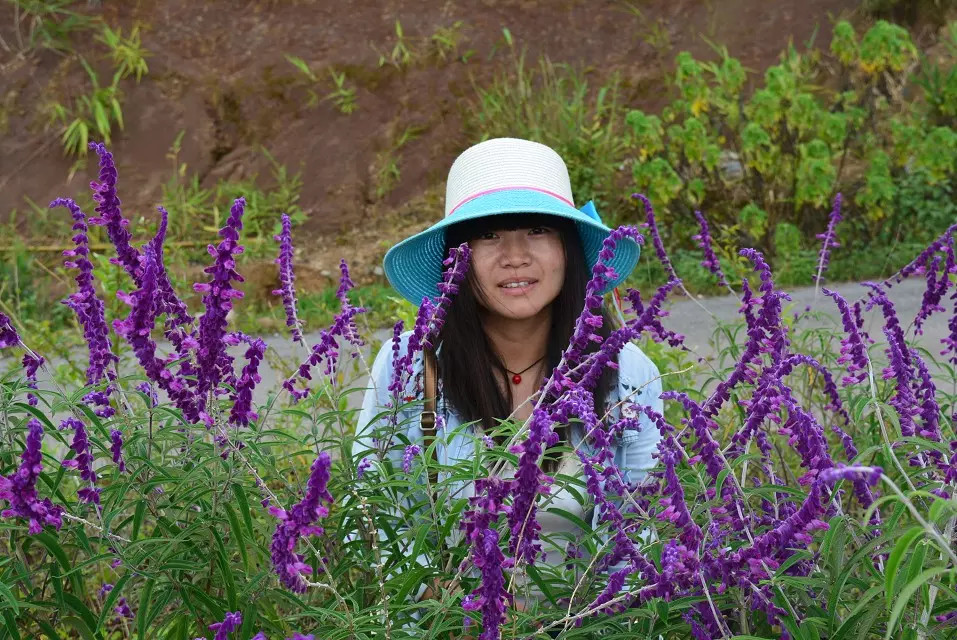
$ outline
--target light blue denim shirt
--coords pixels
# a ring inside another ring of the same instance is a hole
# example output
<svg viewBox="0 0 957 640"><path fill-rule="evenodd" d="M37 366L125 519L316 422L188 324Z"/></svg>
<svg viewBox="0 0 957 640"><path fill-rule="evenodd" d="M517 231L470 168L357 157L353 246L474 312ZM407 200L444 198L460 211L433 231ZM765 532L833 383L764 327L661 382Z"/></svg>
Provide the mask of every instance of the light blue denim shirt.
<svg viewBox="0 0 957 640"><path fill-rule="evenodd" d="M661 414L663 402L660 398L662 387L658 369L636 344L627 343L618 356L617 384L613 385L606 399L613 418L638 416L640 429L626 430L616 443L614 461L626 483L640 483L655 465L654 454L661 436L656 426L632 405L647 405ZM388 389L392 375L393 350L391 341L386 341L374 360L370 384L365 393L357 425L357 432L353 450L354 460L366 455L374 459L373 431L378 427L374 419L388 409L390 393ZM460 429L464 422L454 409L446 405L440 385L436 409L445 421L443 430L437 433L436 456L440 464L450 466L474 457L475 432L472 425ZM410 443L421 443L423 439L421 428L422 403L414 403L399 411L398 423ZM421 398L423 365L422 353L417 353L412 364L412 372L402 398ZM570 430L571 445L590 455L594 453L580 422L574 422ZM474 493L474 483L460 482L450 486L450 498L471 497ZM395 467L401 467L404 448L392 446L387 454ZM411 331L400 335L399 355L405 353ZM593 513L591 526L598 528L599 511L586 505ZM441 483L449 477L441 471L437 479Z"/></svg>

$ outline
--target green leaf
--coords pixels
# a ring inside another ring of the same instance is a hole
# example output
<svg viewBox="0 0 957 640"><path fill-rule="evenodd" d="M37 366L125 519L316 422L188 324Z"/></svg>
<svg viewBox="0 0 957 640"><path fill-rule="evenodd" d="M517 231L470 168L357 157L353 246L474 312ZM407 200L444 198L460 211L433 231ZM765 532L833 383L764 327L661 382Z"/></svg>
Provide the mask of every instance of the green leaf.
<svg viewBox="0 0 957 640"><path fill-rule="evenodd" d="M242 517L250 538L254 539L255 537L248 501L243 487L237 483L233 483L231 486L234 494L239 505L240 514Z"/></svg>
<svg viewBox="0 0 957 640"><path fill-rule="evenodd" d="M238 548L243 561L244 570L248 573L249 568L247 546L235 512L227 502L224 506L229 521L234 543Z"/></svg>
<svg viewBox="0 0 957 640"><path fill-rule="evenodd" d="M141 527L147 505L146 499L141 499L138 503L135 509L130 540L135 541L136 540Z"/></svg>
<svg viewBox="0 0 957 640"><path fill-rule="evenodd" d="M14 616L19 616L20 612L20 608L16 598L8 586L2 582L0 582L0 609L12 609Z"/></svg>
<svg viewBox="0 0 957 640"><path fill-rule="evenodd" d="M155 578L148 578L140 595L140 604L138 609L136 623L140 640L147 638L146 631L148 620L147 614L150 607L152 591L155 585Z"/></svg>
<svg viewBox="0 0 957 640"><path fill-rule="evenodd" d="M68 616L61 619L62 624L71 628L78 632L85 640L95 640L93 634L84 620L73 616Z"/></svg>
<svg viewBox="0 0 957 640"><path fill-rule="evenodd" d="M891 612L886 629L885 640L890 640L897 625L897 623L904 609L915 592L925 583L939 575L945 573L953 574L955 569L945 566L938 566L925 570L903 587L899 596Z"/></svg>
<svg viewBox="0 0 957 640"><path fill-rule="evenodd" d="M5 628L6 630L14 640L21 640L18 629L17 620L9 610L1 612L5 622Z"/></svg>
<svg viewBox="0 0 957 640"><path fill-rule="evenodd" d="M887 609L891 608L895 592L895 583L900 565L903 559L904 555L917 538L925 532L922 526L913 526L899 537L888 559L885 569L885 594Z"/></svg>
<svg viewBox="0 0 957 640"><path fill-rule="evenodd" d="M63 593L64 602L70 610L71 609L79 615L85 625L91 639L93 635L90 629L96 628L97 619L84 602L72 593Z"/></svg>

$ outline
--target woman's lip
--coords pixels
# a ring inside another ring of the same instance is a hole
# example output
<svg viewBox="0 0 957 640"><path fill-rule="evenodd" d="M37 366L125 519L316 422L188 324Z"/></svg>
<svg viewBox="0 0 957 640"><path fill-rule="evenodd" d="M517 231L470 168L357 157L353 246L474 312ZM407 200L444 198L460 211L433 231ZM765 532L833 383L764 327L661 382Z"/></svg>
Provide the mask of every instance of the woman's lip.
<svg viewBox="0 0 957 640"><path fill-rule="evenodd" d="M500 285L498 288L507 295L524 295L534 287L537 283L537 281L531 281L528 285L521 287L505 287Z"/></svg>

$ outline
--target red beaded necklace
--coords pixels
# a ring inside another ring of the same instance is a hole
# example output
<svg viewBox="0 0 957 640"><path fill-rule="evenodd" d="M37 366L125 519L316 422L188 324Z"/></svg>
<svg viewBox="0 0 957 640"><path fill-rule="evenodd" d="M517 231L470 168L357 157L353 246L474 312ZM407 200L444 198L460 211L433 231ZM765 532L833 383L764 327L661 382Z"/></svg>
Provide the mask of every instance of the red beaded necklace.
<svg viewBox="0 0 957 640"><path fill-rule="evenodd" d="M513 384L517 385L521 383L522 379L521 374L526 372L533 367L542 361L546 357L544 355L521 371L516 373L511 371L506 368L506 370L509 374L513 374L511 379Z"/></svg>

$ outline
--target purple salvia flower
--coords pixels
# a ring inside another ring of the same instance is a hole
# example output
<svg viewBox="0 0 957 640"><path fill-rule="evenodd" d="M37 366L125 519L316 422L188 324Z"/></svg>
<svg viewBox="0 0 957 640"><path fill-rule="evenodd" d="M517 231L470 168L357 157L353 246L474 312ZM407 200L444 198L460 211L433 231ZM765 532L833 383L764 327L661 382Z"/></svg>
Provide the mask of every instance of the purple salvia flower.
<svg viewBox="0 0 957 640"><path fill-rule="evenodd" d="M869 361L866 347L855 320L852 316L846 300L837 292L822 288L822 292L833 299L840 312L845 335L841 342L841 354L837 361L838 365L846 363L848 375L842 378L842 386L861 382L867 378Z"/></svg>
<svg viewBox="0 0 957 640"><path fill-rule="evenodd" d="M686 504L684 492L675 470L676 463L680 456L677 444L670 435L659 442L659 458L665 466L663 493L665 497L660 500L660 504L666 508L656 516L660 519L672 522L680 531L679 537L682 544L689 548L697 548L702 538L702 532L699 526L694 522Z"/></svg>
<svg viewBox="0 0 957 640"><path fill-rule="evenodd" d="M158 396L154 387L148 382L143 381L133 387L147 396L148 408L155 408L158 404Z"/></svg>
<svg viewBox="0 0 957 640"><path fill-rule="evenodd" d="M840 247L839 243L836 239L836 226L842 219L841 213L842 199L841 193L838 193L834 198L832 210L830 214L826 232L822 234L817 234L815 237L823 241L819 255L817 272L814 278L816 288L823 282L823 273L827 269L829 262L831 249Z"/></svg>
<svg viewBox="0 0 957 640"><path fill-rule="evenodd" d="M232 368L223 366L232 360L226 356L224 340L227 323L226 315L232 309L233 299L243 298L243 292L232 288L232 281L243 282L243 278L235 269L235 256L243 252L243 247L238 243L242 226L242 218L245 208L245 200L241 197L235 200L225 225L218 232L222 239L218 246L209 245L207 251L214 259L214 263L203 271L213 277L209 282L194 284L194 290L203 294L204 313L200 321L197 357L198 373L197 398L201 408L205 408L207 396L224 378L226 370Z"/></svg>
<svg viewBox="0 0 957 640"><path fill-rule="evenodd" d="M141 257L139 253L130 243L132 237L128 229L129 221L123 218L116 190L117 172L112 155L103 144L91 142L89 148L95 150L99 156L99 182L93 180L90 184L94 200L97 204L95 211L100 215L89 219L89 223L106 227L108 237L117 251L117 258L110 260L115 264L121 264L139 287Z"/></svg>
<svg viewBox="0 0 957 640"><path fill-rule="evenodd" d="M892 276L897 283L915 273L928 264L932 256L943 249L951 242L957 229L957 222L946 230L936 239L931 243L912 261L897 273L896 277ZM884 287L889 289L892 285L890 278L880 283Z"/></svg>
<svg viewBox="0 0 957 640"><path fill-rule="evenodd" d="M129 619L133 619L135 616L128 604L125 597L121 597L118 602L118 603L114 608L114 612L119 616Z"/></svg>
<svg viewBox="0 0 957 640"><path fill-rule="evenodd" d="M319 341L312 348L309 356L298 368L296 374L285 380L282 385L291 395L295 402L307 396L310 391L308 386L298 390L295 385L297 378L312 380L311 369L321 363L325 362L324 373L330 376L338 365L339 347L337 338L342 337L348 341L354 339L357 335L354 318L357 314L365 312L365 308L352 306L346 294L353 284L348 274L348 270L344 269L341 276L340 285L337 295L340 301L340 311L334 318L331 326L320 331Z"/></svg>
<svg viewBox="0 0 957 640"><path fill-rule="evenodd" d="M513 448L514 452L521 453L517 469L511 485L511 491L513 496L512 507L508 515L511 531L509 543L509 552L516 558L532 564L540 550L539 535L541 528L536 518L536 499L539 494L547 491L552 479L540 470L539 459L545 447L552 446L559 437L552 427L552 421L544 408L538 406L533 412L529 425L529 434L526 440ZM590 411L590 425L595 421L594 412ZM591 396L586 391L576 388L581 394ZM581 408L588 410L587 404L582 403ZM582 420L589 420L584 415Z"/></svg>
<svg viewBox="0 0 957 640"><path fill-rule="evenodd" d="M228 640L229 634L239 630L242 623L242 616L240 611L234 612L227 612L223 621L208 625L210 630L215 632L214 640Z"/></svg>
<svg viewBox="0 0 957 640"><path fill-rule="evenodd" d="M39 499L36 490L36 482L42 470L42 447L43 429L41 424L36 418L31 418L28 423L28 432L25 449L21 457L21 466L11 476L0 476L0 500L5 500L9 506L0 513L0 517L9 518L22 518L28 520L30 534L37 534L41 532L44 525L49 524L58 529L62 526L62 507L53 504L49 498Z"/></svg>
<svg viewBox="0 0 957 640"><path fill-rule="evenodd" d="M618 274L607 264L614 258L616 245L625 238L630 238L638 244L643 244L644 238L632 227L622 226L612 231L604 241L596 262L592 269L592 276L586 286L584 307L577 320L568 346L562 354L561 365L555 368L545 395L556 394L575 383L568 377L572 368L576 367L593 347L602 343L602 337L597 333L603 323L601 312L602 299L600 293Z"/></svg>
<svg viewBox="0 0 957 640"><path fill-rule="evenodd" d="M915 349L911 349L911 355L917 369L917 377L915 395L920 408L921 425L917 432L918 436L937 442L941 441L939 422L940 407L936 399L936 387L926 364ZM934 459L939 460L941 454L935 450L930 450L929 453Z"/></svg>
<svg viewBox="0 0 957 640"><path fill-rule="evenodd" d="M639 334L645 331L649 331L656 342L666 342L673 347L683 347L684 336L663 327L660 319L670 314L661 308L665 300L672 290L681 284L679 280L671 280L658 288L648 305L644 305L639 291L629 288L624 296L629 300L632 312L637 316L633 320L626 321L628 325Z"/></svg>
<svg viewBox="0 0 957 640"><path fill-rule="evenodd" d="M727 379L719 383L715 390L701 408L708 417L716 415L721 406L730 398L731 391L742 381L751 381L757 376L750 367L760 362L761 351L772 353L772 362L777 363L785 356L789 345L786 329L781 320L782 300L791 300L788 295L775 289L770 269L760 252L753 249L743 249L739 253L752 261L761 278L761 297L757 299L753 298L750 286L743 280L742 312L746 317L748 338L741 356ZM758 300L761 304L761 310L756 315L753 311Z"/></svg>
<svg viewBox="0 0 957 640"><path fill-rule="evenodd" d="M372 461L369 457L364 457L360 462L357 468L357 479L361 479L364 475L367 470L372 467Z"/></svg>
<svg viewBox="0 0 957 640"><path fill-rule="evenodd" d="M122 440L123 432L116 428L110 430L112 461L119 466L117 467L121 473L126 471L126 466L122 456L123 438Z"/></svg>
<svg viewBox="0 0 957 640"><path fill-rule="evenodd" d="M463 600L462 607L467 611L482 611L482 631L478 640L501 640L501 628L505 621L506 605L507 601L503 574L504 556L499 547L499 533L493 529L486 529L481 532L481 538L473 543L473 553L472 562L480 570L481 580L479 588Z"/></svg>
<svg viewBox="0 0 957 640"><path fill-rule="evenodd" d="M150 336L157 314L157 279L158 257L162 252L163 235L158 234L147 246L143 265L142 286L130 295L118 291L117 296L131 306L130 314L125 320L114 320L113 325L115 331L129 342L147 377L165 391L176 406L181 410L188 421L194 423L200 421L200 415L193 392L185 380L176 376L164 366L163 361L156 357L156 344Z"/></svg>
<svg viewBox="0 0 957 640"><path fill-rule="evenodd" d="M328 508L322 505L321 500L331 505L334 499L327 489L331 460L328 453L322 451L316 459L312 466L305 497L288 511L275 507L269 507L269 512L280 520L274 533L271 546L271 556L275 570L282 584L294 592L301 593L306 590L306 583L301 576L312 572L311 567L304 562L304 556L295 552L296 545L300 537L319 535L323 534L323 528L315 524L318 519L328 514Z"/></svg>
<svg viewBox="0 0 957 640"><path fill-rule="evenodd" d="M403 471L407 474L411 472L411 469L414 458L421 452L421 446L414 444L412 444L405 447L402 464Z"/></svg>
<svg viewBox="0 0 957 640"><path fill-rule="evenodd" d="M642 194L635 193L631 196L640 200L643 204L647 221L641 226L647 228L651 236L653 245L660 262L664 267L669 279L679 280L678 276L668 256L666 251L658 229L653 208L648 198Z"/></svg>
<svg viewBox="0 0 957 640"><path fill-rule="evenodd" d="M840 480L851 480L856 477L861 478L871 487L876 486L883 472L883 468L875 466L871 467L858 465L850 466L839 465L821 472L820 477L820 481L830 486Z"/></svg>
<svg viewBox="0 0 957 640"><path fill-rule="evenodd" d="M713 242L707 220L701 212L696 210L695 216L699 224L700 232L691 238L697 241L699 247L702 251L705 259L700 263L717 277L719 286L727 287L733 293L719 262L713 248Z"/></svg>
<svg viewBox="0 0 957 640"><path fill-rule="evenodd" d="M258 372L259 365L264 356L267 344L260 338L252 338L243 334L237 334L242 341L246 343L248 347L245 353L246 363L242 370L240 378L235 383L235 393L232 399L233 403L230 415L230 423L236 426L241 427L248 425L250 421L258 420L258 415L252 408L253 392L257 384L262 380Z"/></svg>
<svg viewBox="0 0 957 640"><path fill-rule="evenodd" d="M29 351L23 356L22 363L26 373L27 387L33 390L37 390L37 373L39 369L44 363L45 359L41 356ZM37 396L28 392L27 394L28 404L31 406L37 406L38 402Z"/></svg>
<svg viewBox="0 0 957 640"><path fill-rule="evenodd" d="M118 358L113 354L110 343L108 326L105 319L105 307L95 292L93 273L93 265L89 258L88 228L85 215L73 200L60 198L51 202L50 208L61 206L68 208L74 221L72 228L76 233L73 237L75 248L63 251L63 255L70 259L65 262L65 267L77 269L75 279L78 290L62 302L69 306L75 313L80 324L83 328L84 336L89 349L89 361L86 373L86 385L97 385L107 374L112 382L115 376L108 368L118 362ZM115 412L109 405L108 397L113 385L108 385L104 394L90 394L83 400L99 406L94 411L99 417L108 417Z"/></svg>
<svg viewBox="0 0 957 640"><path fill-rule="evenodd" d="M166 336L174 346L180 355L184 355L191 349L195 349L197 345L195 331L191 326L193 322L186 305L176 294L169 279L165 266L162 251L157 256L157 285L159 292L159 312L166 315L164 330ZM165 238L168 224L168 212L162 207L158 207L161 217L160 227L157 234Z"/></svg>
<svg viewBox="0 0 957 640"><path fill-rule="evenodd" d="M89 484L78 490L78 497L81 502L100 504L100 489L95 487L97 476L92 467L93 458L87 433L82 422L72 417L64 420L61 424L60 429L72 428L74 432L74 437L70 447L76 454L75 458L62 461L62 466L79 470L81 478Z"/></svg>
<svg viewBox="0 0 957 640"><path fill-rule="evenodd" d="M110 583L104 583L101 587L98 593L100 599L103 599L114 587L114 585Z"/></svg>
<svg viewBox="0 0 957 640"><path fill-rule="evenodd" d="M18 345L21 342L17 331L13 326L10 317L0 311L0 349Z"/></svg>
<svg viewBox="0 0 957 640"><path fill-rule="evenodd" d="M266 637L265 633L260 631L254 636L249 640L268 640L267 635Z"/></svg>
<svg viewBox="0 0 957 640"><path fill-rule="evenodd" d="M286 640L315 640L314 634L306 634L294 633L293 637L290 638L286 638Z"/></svg>
<svg viewBox="0 0 957 640"><path fill-rule="evenodd" d="M504 502L509 493L508 485L499 478L491 477L475 481L475 496L469 499L472 508L465 512L461 525L472 547L471 556L472 564L480 570L481 578L479 586L463 600L462 607L467 611L481 611L483 630L478 640L501 640L501 628L505 621L506 607L510 597L505 587L502 570L513 562L505 559L499 546L499 536L495 526L501 512L506 509Z"/></svg>
<svg viewBox="0 0 957 640"><path fill-rule="evenodd" d="M272 291L273 295L281 296L287 319L286 324L290 329L293 340L297 342L303 343L302 327L297 314L297 301L294 281L293 258L294 254L291 236L291 221L288 215L282 213L281 220L282 229L280 234L273 237L280 243L279 255L274 261L279 267L280 288Z"/></svg>
<svg viewBox="0 0 957 640"><path fill-rule="evenodd" d="M340 308L348 308L350 305L347 294L355 285L351 279L348 266L345 260L341 258L339 267L340 271L340 281L337 290L336 296L340 303ZM342 337L350 344L357 348L362 347L365 343L359 334L358 329L355 323L355 316L350 316L348 322L343 325L342 332ZM353 357L357 356L359 352L353 352Z"/></svg>
<svg viewBox="0 0 957 640"><path fill-rule="evenodd" d="M940 303L942 298L947 291L950 283L947 265L940 273L940 277L938 281L938 270L942 260L940 256L935 256L930 265L926 270L926 286L923 296L921 306L914 320L915 334L923 335L923 324L933 313L946 311Z"/></svg>

